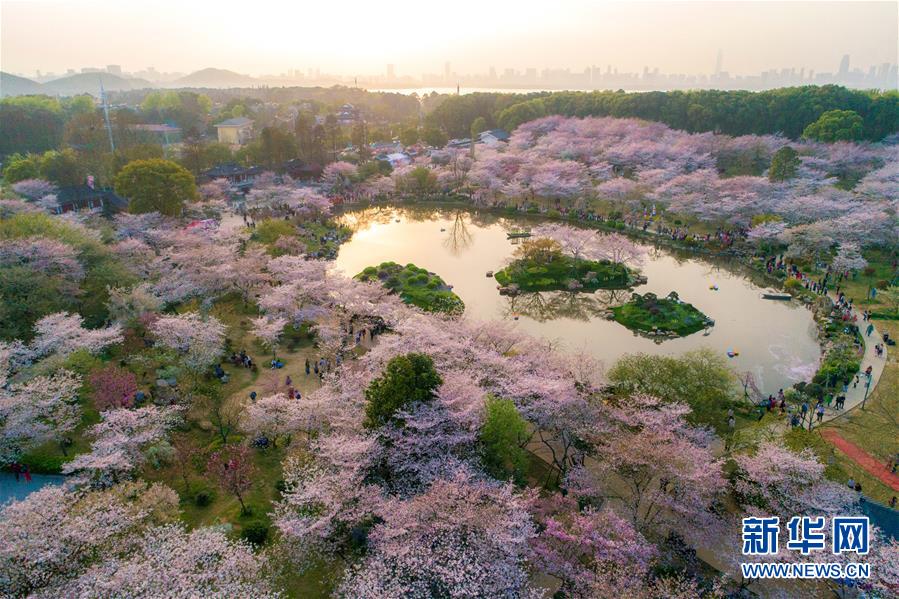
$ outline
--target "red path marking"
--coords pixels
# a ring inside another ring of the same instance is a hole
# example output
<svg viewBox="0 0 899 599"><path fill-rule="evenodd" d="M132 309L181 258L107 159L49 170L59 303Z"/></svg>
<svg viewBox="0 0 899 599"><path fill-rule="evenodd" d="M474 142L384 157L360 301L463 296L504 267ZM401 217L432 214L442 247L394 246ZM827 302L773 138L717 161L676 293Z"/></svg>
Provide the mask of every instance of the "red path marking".
<svg viewBox="0 0 899 599"><path fill-rule="evenodd" d="M865 451L856 445L842 437L837 431L831 428L825 428L820 431L822 436L859 465L866 471L880 480L895 491L899 491L899 476L891 473L884 464L874 458Z"/></svg>

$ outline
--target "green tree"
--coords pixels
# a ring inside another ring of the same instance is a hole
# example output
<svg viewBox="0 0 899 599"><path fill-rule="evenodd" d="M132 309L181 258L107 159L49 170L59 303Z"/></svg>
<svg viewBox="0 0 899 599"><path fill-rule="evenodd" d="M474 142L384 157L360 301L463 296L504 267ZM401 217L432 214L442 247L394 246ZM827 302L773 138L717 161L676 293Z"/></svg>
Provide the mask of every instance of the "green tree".
<svg viewBox="0 0 899 599"><path fill-rule="evenodd" d="M435 127L428 127L423 130L421 138L427 145L438 148L441 148L447 144L448 138L444 131Z"/></svg>
<svg viewBox="0 0 899 599"><path fill-rule="evenodd" d="M400 141L404 147L412 146L418 142L420 138L418 129L413 127L405 129L401 131L399 137Z"/></svg>
<svg viewBox="0 0 899 599"><path fill-rule="evenodd" d="M722 356L706 348L685 353L679 357L632 354L622 356L609 373L609 378L619 393L626 394L642 393L658 397L665 401L685 403L693 409L688 418L691 422L714 425L720 432L726 429L726 410L732 406L736 387L736 377Z"/></svg>
<svg viewBox="0 0 899 599"><path fill-rule="evenodd" d="M261 132L260 139L260 160L264 166L270 169L278 168L283 163L296 157L298 152L296 142L292 135L274 127L264 127Z"/></svg>
<svg viewBox="0 0 899 599"><path fill-rule="evenodd" d="M777 151L773 156L769 170L769 180L773 182L780 182L795 178L800 161L797 152L790 146L784 146Z"/></svg>
<svg viewBox="0 0 899 599"><path fill-rule="evenodd" d="M538 98L536 99L516 104L505 109L499 114L498 121L500 126L507 131L512 131L522 123L546 116L547 112L546 108L542 99Z"/></svg>
<svg viewBox="0 0 899 599"><path fill-rule="evenodd" d="M41 157L40 173L41 177L57 185L62 186L77 185L83 183L86 175L76 153L70 149L59 151L53 151L47 152Z"/></svg>
<svg viewBox="0 0 899 599"><path fill-rule="evenodd" d="M864 121L859 114L851 110L831 110L824 113L814 122L807 126L803 132L803 137L823 142L854 141L862 139L864 135Z"/></svg>
<svg viewBox="0 0 899 599"><path fill-rule="evenodd" d="M369 428L378 428L392 420L397 411L419 402L429 402L434 396L434 392L442 383L442 379L435 369L431 358L425 354L417 353L410 353L394 357L389 361L383 374L372 381L365 391L366 403L364 427Z"/></svg>
<svg viewBox="0 0 899 599"><path fill-rule="evenodd" d="M486 470L492 476L499 479L512 479L518 484L524 483L528 460L527 453L524 447L529 437L527 421L521 416L511 400L488 396L485 403L486 411L484 422L479 432L482 459Z"/></svg>
<svg viewBox="0 0 899 599"><path fill-rule="evenodd" d="M0 157L16 153L42 152L59 147L63 135L64 119L59 102L46 96L16 96L0 100L0 120L2 131L0 135Z"/></svg>
<svg viewBox="0 0 899 599"><path fill-rule="evenodd" d="M162 214L173 216L179 215L185 202L193 200L197 197L195 180L192 174L183 167L171 161L159 159L133 161L125 166L115 177L115 191L129 200L129 212L140 213L157 211Z"/></svg>
<svg viewBox="0 0 899 599"><path fill-rule="evenodd" d="M487 130L488 130L488 126L487 121L483 116L478 116L472 123L470 133L472 139L476 138L479 134Z"/></svg>
<svg viewBox="0 0 899 599"><path fill-rule="evenodd" d="M422 197L424 197L435 192L437 188L437 178L432 170L424 166L418 166L403 177L397 181L397 190L401 193Z"/></svg>
<svg viewBox="0 0 899 599"><path fill-rule="evenodd" d="M40 178L40 156L33 154L21 155L23 154L13 154L7 159L5 168L3 172L4 178L8 184L12 184L27 179Z"/></svg>

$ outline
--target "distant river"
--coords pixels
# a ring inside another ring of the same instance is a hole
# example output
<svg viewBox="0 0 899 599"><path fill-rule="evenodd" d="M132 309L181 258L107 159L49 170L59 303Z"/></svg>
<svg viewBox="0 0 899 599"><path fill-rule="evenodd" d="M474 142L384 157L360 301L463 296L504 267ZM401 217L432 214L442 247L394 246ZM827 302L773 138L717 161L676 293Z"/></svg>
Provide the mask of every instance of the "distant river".
<svg viewBox="0 0 899 599"><path fill-rule="evenodd" d="M673 291L713 319L716 323L707 336L702 332L657 343L597 315L607 304L627 300L629 291L599 291L594 294L560 292L527 294L512 298L498 295L496 280L485 276L487 271L499 270L511 257L516 245L505 236L508 230L522 226L534 226L536 221L501 218L484 213L423 208L402 209L383 207L345 213L341 219L355 230L350 241L342 245L334 266L351 277L368 266L387 261L416 264L440 275L465 302L467 316L477 319L506 319L529 333L560 342L569 349L585 348L610 367L621 355L638 352L675 355L704 346L724 355L731 348L740 355L728 361L737 372L753 371L765 394L809 378L815 371L819 355L815 324L810 311L796 303L761 299L762 287L756 285L730 261L700 258L653 247L641 269L649 282L633 290L640 293L651 291L662 297Z"/></svg>

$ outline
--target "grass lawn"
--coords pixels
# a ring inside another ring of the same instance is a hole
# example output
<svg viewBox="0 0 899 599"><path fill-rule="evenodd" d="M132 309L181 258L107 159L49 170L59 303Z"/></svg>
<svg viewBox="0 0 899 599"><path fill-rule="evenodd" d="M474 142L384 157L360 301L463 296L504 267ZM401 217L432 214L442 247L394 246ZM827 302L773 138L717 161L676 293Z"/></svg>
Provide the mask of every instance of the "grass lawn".
<svg viewBox="0 0 899 599"><path fill-rule="evenodd" d="M558 256L547 262L538 262L534 260L522 259L515 260L505 268L495 273L496 281L504 287L514 283L522 291L552 291L576 289L586 291L594 291L598 289L622 289L630 286L633 273L625 266L607 261L576 260L568 256Z"/></svg>
<svg viewBox="0 0 899 599"><path fill-rule="evenodd" d="M438 275L430 273L425 269L410 263L404 266L391 262L384 262L377 266L371 266L366 268L360 273L356 275L356 279L369 282L378 282L392 291L398 293L405 303L414 305L426 311L460 314L464 311L464 303Z"/></svg>
<svg viewBox="0 0 899 599"><path fill-rule="evenodd" d="M884 463L899 452L899 353L893 345L888 353L887 362L879 382L869 397L863 411L860 406L854 409L846 416L830 422L826 426L836 428L841 436L865 450L873 457ZM866 494L885 503L897 493L868 474L872 481L868 487L862 482ZM899 335L899 321L881 321L874 323L883 332L888 332L891 337ZM836 453L844 460L849 460L838 451Z"/></svg>
<svg viewBox="0 0 899 599"><path fill-rule="evenodd" d="M673 292L667 298L658 298L650 292L642 296L634 294L629 302L612 308L615 320L629 329L650 333L673 333L679 336L686 336L710 326L712 322L708 317L691 304L680 301Z"/></svg>
<svg viewBox="0 0 899 599"><path fill-rule="evenodd" d="M335 257L340 245L352 236L352 229L332 219L324 221L311 220L307 221L286 220L275 218L270 218L258 222L255 228L251 229L251 240L265 245L271 255L283 255L289 247L293 252L304 252L312 257L329 259Z"/></svg>

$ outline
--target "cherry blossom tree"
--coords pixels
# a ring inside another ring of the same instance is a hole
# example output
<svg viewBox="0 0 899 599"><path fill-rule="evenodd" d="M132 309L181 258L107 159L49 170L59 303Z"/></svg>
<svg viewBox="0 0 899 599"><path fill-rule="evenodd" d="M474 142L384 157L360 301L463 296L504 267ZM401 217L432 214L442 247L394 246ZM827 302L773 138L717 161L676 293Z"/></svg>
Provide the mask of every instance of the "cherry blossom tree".
<svg viewBox="0 0 899 599"><path fill-rule="evenodd" d="M174 491L159 483L134 482L122 484L103 491L89 492L70 491L64 487L50 485L33 492L21 501L14 501L0 508L0 578L5 592L15 596L61 597L76 595L63 589L96 564L112 556L127 555L135 536L149 526L169 523L177 519L178 497Z"/></svg>
<svg viewBox="0 0 899 599"><path fill-rule="evenodd" d="M341 161L331 163L326 166L322 174L322 182L329 192L340 195L350 190L357 175L357 167L350 163Z"/></svg>
<svg viewBox="0 0 899 599"><path fill-rule="evenodd" d="M797 453L776 442L765 442L758 447L754 453L743 453L734 457L737 467L731 483L735 495L749 512L770 515L778 515L784 520L796 515L843 514L857 501L857 495L842 484L835 483L824 478L824 467L809 448Z"/></svg>
<svg viewBox="0 0 899 599"><path fill-rule="evenodd" d="M535 531L527 509L529 498L517 496L511 487L476 481L460 476L438 481L425 493L409 499L388 502L381 516L383 521L373 527L367 536L368 552L360 564L352 569L338 592L358 597L417 596L518 596L527 592L528 584L525 562L528 543Z"/></svg>
<svg viewBox="0 0 899 599"><path fill-rule="evenodd" d="M57 194L57 189L55 185L43 179L27 179L18 182L12 185L13 191L21 196L30 200L38 200L46 196Z"/></svg>
<svg viewBox="0 0 899 599"><path fill-rule="evenodd" d="M51 354L66 355L72 352L83 349L93 354L98 353L110 345L120 343L123 339L121 327L115 324L103 329L87 329L83 327L83 319L81 315L61 312L46 316L37 321L34 326L35 336L31 344L31 348L35 357L43 357Z"/></svg>
<svg viewBox="0 0 899 599"><path fill-rule="evenodd" d="M212 200L227 200L230 196L230 184L227 179L219 178L199 186L199 192L202 198L207 201Z"/></svg>
<svg viewBox="0 0 899 599"><path fill-rule="evenodd" d="M580 511L575 501L558 495L540 501L537 521L540 533L531 545L532 561L543 571L560 580L565 596L589 598L597 596L594 592L598 584L608 584L608 578L612 575L617 586L624 592L646 586L650 567L658 553L655 547L635 530L632 523L622 518L609 509L597 510L590 508Z"/></svg>
<svg viewBox="0 0 899 599"><path fill-rule="evenodd" d="M147 406L136 409L123 408L108 410L101 414L102 422L91 427L89 433L94 439L89 453L79 455L63 466L63 473L69 474L76 473L93 486L108 486L113 483L127 479L133 470L139 467L143 461L142 449L165 438L168 431L180 421L182 410L178 407L165 407Z"/></svg>
<svg viewBox="0 0 899 599"><path fill-rule="evenodd" d="M725 487L720 461L715 458L711 446L714 436L710 431L690 426L684 419L690 408L680 404L663 402L650 396L634 395L609 408L607 422L598 424L588 439L592 446L595 459L571 472L566 482L574 496L599 498L617 496L622 500L627 513L637 530L644 531L668 523L690 534L712 533L720 523L711 508ZM622 482L626 494L602 487L597 476L613 476Z"/></svg>
<svg viewBox="0 0 899 599"><path fill-rule="evenodd" d="M95 407L100 411L115 408L131 407L138 389L136 375L115 365L111 365L92 372L88 378L91 387Z"/></svg>
<svg viewBox="0 0 899 599"><path fill-rule="evenodd" d="M841 244L832 262L833 268L840 272L847 273L865 268L868 264L867 260L862 257L860 249L856 243L849 242Z"/></svg>
<svg viewBox="0 0 899 599"><path fill-rule="evenodd" d="M256 554L247 542L230 540L222 530L214 528L200 528L189 532L177 523L149 529L129 544L130 551L117 551L110 557L94 565L76 579L62 586L60 596L119 596L150 598L159 596L178 597L216 596L223 597L251 597L263 599L274 599L281 596L267 577L265 558Z"/></svg>
<svg viewBox="0 0 899 599"><path fill-rule="evenodd" d="M601 235L599 242L600 246L596 253L602 258L618 264L622 264L633 267L638 266L642 263L647 253L647 248L633 242L628 238L623 235L615 233Z"/></svg>
<svg viewBox="0 0 899 599"><path fill-rule="evenodd" d="M266 347L272 351L273 357L276 357L277 350L284 328L288 323L288 319L283 317L276 317L260 316L252 320L253 327L251 331L263 344Z"/></svg>
<svg viewBox="0 0 899 599"><path fill-rule="evenodd" d="M224 349L225 327L218 319L213 316L202 317L198 312L187 312L179 315L159 317L151 326L151 331L159 344L177 351L183 356L185 365L194 370L200 371L208 367L218 359Z"/></svg>
<svg viewBox="0 0 899 599"><path fill-rule="evenodd" d="M74 248L69 245L56 240L39 237L33 237L24 239L6 240L0 248L0 266L25 266L39 272L55 276L59 275L73 281L81 281L85 275L84 269Z"/></svg>
<svg viewBox="0 0 899 599"><path fill-rule="evenodd" d="M14 461L25 451L48 441L63 442L81 422L81 409L77 402L81 381L80 377L66 370L58 370L50 376L38 376L24 382L14 384L6 388L0 388L0 462Z"/></svg>
<svg viewBox="0 0 899 599"><path fill-rule="evenodd" d="M242 445L227 446L212 454L207 464L207 471L217 482L222 489L235 495L241 506L241 512L245 514L247 510L244 500L245 493L252 488L256 473L256 469L253 463L252 449Z"/></svg>

